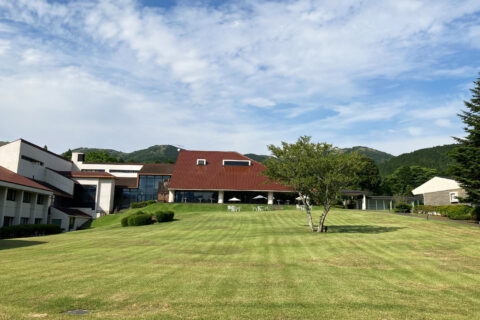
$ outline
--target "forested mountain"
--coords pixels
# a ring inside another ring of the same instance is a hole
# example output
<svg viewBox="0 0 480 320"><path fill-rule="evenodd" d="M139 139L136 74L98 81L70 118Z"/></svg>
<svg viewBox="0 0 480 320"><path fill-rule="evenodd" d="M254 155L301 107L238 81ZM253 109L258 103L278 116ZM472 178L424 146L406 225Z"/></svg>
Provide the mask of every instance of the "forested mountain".
<svg viewBox="0 0 480 320"><path fill-rule="evenodd" d="M397 169L402 166L419 166L429 168L436 169L439 174L445 174L447 166L451 161L447 154L450 150L456 146L454 143L450 145L438 146L430 148L422 149L409 153L396 156L381 151L366 147L359 146L342 149L346 152L352 152L356 151L374 160L378 166L380 173L383 178L391 174ZM110 156L125 162L175 162L178 155L178 148L171 145L156 145L151 147L129 153L127 153L111 149L87 148L79 148L72 150L75 152L81 152L85 153L95 151L103 151ZM262 162L270 156L266 155L261 155L249 153L245 156L257 161Z"/></svg>
<svg viewBox="0 0 480 320"><path fill-rule="evenodd" d="M382 177L392 174L395 170L402 166L418 166L427 168L436 169L439 175L446 175L447 166L452 160L448 157L447 153L458 145L456 144L451 144L449 145L439 146L417 150L410 153L402 154L383 163L378 164L379 170Z"/></svg>
<svg viewBox="0 0 480 320"><path fill-rule="evenodd" d="M354 147L341 149L345 152L348 153L356 152L374 160L377 165L384 163L388 161L393 158L394 158L394 156L388 153L377 150L372 148L361 146L356 146Z"/></svg>
<svg viewBox="0 0 480 320"><path fill-rule="evenodd" d="M145 149L139 150L129 153L127 153L111 149L87 148L77 148L71 151L84 153L93 152L104 152L108 155L124 162L141 162L148 163L159 162L163 163L170 162L175 162L177 158L178 154L178 148L174 146L170 145L156 145Z"/></svg>
<svg viewBox="0 0 480 320"><path fill-rule="evenodd" d="M0 141L0 146L4 145L9 143L10 142L4 141Z"/></svg>

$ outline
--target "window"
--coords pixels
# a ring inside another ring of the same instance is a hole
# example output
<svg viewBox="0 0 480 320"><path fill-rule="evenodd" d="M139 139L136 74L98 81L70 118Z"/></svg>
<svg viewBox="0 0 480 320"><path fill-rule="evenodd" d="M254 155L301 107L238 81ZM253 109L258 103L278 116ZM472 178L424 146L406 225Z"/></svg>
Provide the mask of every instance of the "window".
<svg viewBox="0 0 480 320"><path fill-rule="evenodd" d="M76 184L74 188L73 206L84 208L88 208L95 209L96 191L96 185L82 185Z"/></svg>
<svg viewBox="0 0 480 320"><path fill-rule="evenodd" d="M458 193L456 192L450 192L450 202L453 203L457 203L459 202L458 197Z"/></svg>
<svg viewBox="0 0 480 320"><path fill-rule="evenodd" d="M24 192L23 197L23 203L29 203L31 202L31 198L32 194L29 192Z"/></svg>
<svg viewBox="0 0 480 320"><path fill-rule="evenodd" d="M105 172L105 169L83 169L80 171L85 172Z"/></svg>
<svg viewBox="0 0 480 320"><path fill-rule="evenodd" d="M197 159L197 165L205 166L207 163L206 159Z"/></svg>
<svg viewBox="0 0 480 320"><path fill-rule="evenodd" d="M62 219L52 219L51 222L51 224L54 224L60 227L61 227L62 221Z"/></svg>
<svg viewBox="0 0 480 320"><path fill-rule="evenodd" d="M74 228L75 222L75 217L71 216L69 218L69 230L72 230Z"/></svg>
<svg viewBox="0 0 480 320"><path fill-rule="evenodd" d="M42 223L42 219L40 218L35 218L35 224L41 224Z"/></svg>
<svg viewBox="0 0 480 320"><path fill-rule="evenodd" d="M78 154L77 157L77 161L80 162L84 162L85 156L85 154Z"/></svg>
<svg viewBox="0 0 480 320"><path fill-rule="evenodd" d="M22 159L30 162L34 164L37 164L43 166L43 162L40 161L27 156L22 155L21 158Z"/></svg>
<svg viewBox="0 0 480 320"><path fill-rule="evenodd" d="M249 160L223 160L223 165L226 166L251 166L251 161Z"/></svg>
<svg viewBox="0 0 480 320"><path fill-rule="evenodd" d="M9 226L13 225L14 219L14 217L10 217L6 216L4 218L4 222L3 226Z"/></svg>
<svg viewBox="0 0 480 320"><path fill-rule="evenodd" d="M140 171L136 170L128 170L114 169L110 169L109 172L112 173L137 173Z"/></svg>
<svg viewBox="0 0 480 320"><path fill-rule="evenodd" d="M10 201L15 201L16 199L16 190L10 189L8 189L7 196L7 200Z"/></svg>
<svg viewBox="0 0 480 320"><path fill-rule="evenodd" d="M37 204L39 205L43 205L45 201L45 197L44 195L40 195L40 193L37 197Z"/></svg>
<svg viewBox="0 0 480 320"><path fill-rule="evenodd" d="M29 220L30 219L26 217L22 217L20 220L20 224L24 225L27 224L28 224Z"/></svg>

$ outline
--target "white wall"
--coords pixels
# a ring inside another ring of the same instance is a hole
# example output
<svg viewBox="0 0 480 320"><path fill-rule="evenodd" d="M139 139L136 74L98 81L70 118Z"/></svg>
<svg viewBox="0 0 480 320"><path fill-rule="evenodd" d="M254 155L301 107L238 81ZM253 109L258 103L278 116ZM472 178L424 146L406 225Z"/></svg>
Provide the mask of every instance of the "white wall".
<svg viewBox="0 0 480 320"><path fill-rule="evenodd" d="M77 161L78 155L79 153L72 153L73 171L92 170L102 170L115 176L118 177L137 178L138 172L142 169L143 165L141 164L125 164L117 163L119 164L113 163L108 164L102 163L104 164L98 163L99 164L93 163L89 163L81 162ZM136 172L129 173L123 172L111 172L111 170L123 170L138 171Z"/></svg>
<svg viewBox="0 0 480 320"><path fill-rule="evenodd" d="M22 141L18 140L5 145L0 147L0 165L16 173L18 170L20 155L20 150L21 142Z"/></svg>
<svg viewBox="0 0 480 320"><path fill-rule="evenodd" d="M68 194L73 195L74 189L74 181L59 174L49 169L48 169L46 170L45 171L45 177L44 181L52 185Z"/></svg>
<svg viewBox="0 0 480 320"><path fill-rule="evenodd" d="M449 190L460 189L461 187L458 182L452 179L445 178L441 177L434 177L423 184L412 191L413 195L418 195L422 194L442 191Z"/></svg>
<svg viewBox="0 0 480 320"><path fill-rule="evenodd" d="M82 185L94 185L97 187L96 196L96 207L93 213L98 213L103 212L108 214L113 212L113 207L115 184L115 180L108 178L75 178L75 181ZM92 210L83 210L86 208L81 208L82 211L92 216ZM91 217L96 218L96 214Z"/></svg>

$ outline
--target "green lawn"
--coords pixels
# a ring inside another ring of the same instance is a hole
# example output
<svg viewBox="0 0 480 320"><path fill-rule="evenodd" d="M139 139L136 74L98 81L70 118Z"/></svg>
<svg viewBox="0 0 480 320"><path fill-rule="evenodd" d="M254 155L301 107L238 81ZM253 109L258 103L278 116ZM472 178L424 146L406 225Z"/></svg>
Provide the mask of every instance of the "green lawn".
<svg viewBox="0 0 480 320"><path fill-rule="evenodd" d="M294 211L257 212L247 211L232 213L213 205L174 205L177 221L140 227L120 227L119 220L123 215L105 217L95 222L92 229L51 236L24 239L0 240L0 319L26 319L46 317L52 319L331 319L480 319L480 227L394 215L386 213L337 210L328 215L329 234L309 234L304 212ZM60 312L73 309L92 310L89 315L67 315ZM152 212L158 206L154 205L145 209ZM321 212L315 211L315 220Z"/></svg>

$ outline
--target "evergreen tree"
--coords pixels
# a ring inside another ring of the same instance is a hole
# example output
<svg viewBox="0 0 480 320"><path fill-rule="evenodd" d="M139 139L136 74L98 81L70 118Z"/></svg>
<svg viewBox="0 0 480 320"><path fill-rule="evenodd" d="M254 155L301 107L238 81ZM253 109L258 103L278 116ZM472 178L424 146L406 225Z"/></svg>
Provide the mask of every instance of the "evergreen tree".
<svg viewBox="0 0 480 320"><path fill-rule="evenodd" d="M450 152L450 156L456 161L451 167L450 172L453 176L461 185L467 193L467 197L461 200L465 202L480 204L480 78L474 81L475 87L471 89L472 97L469 101L463 101L467 109L458 114L465 126L464 130L467 134L465 138L455 138L461 145Z"/></svg>

